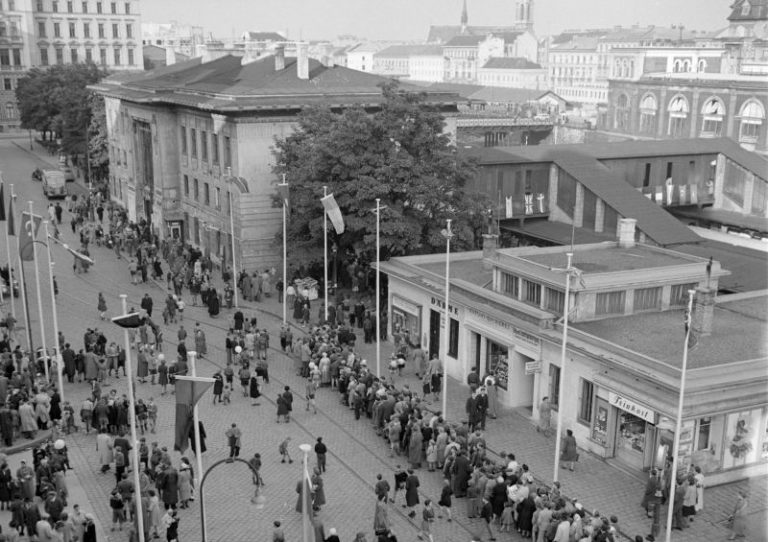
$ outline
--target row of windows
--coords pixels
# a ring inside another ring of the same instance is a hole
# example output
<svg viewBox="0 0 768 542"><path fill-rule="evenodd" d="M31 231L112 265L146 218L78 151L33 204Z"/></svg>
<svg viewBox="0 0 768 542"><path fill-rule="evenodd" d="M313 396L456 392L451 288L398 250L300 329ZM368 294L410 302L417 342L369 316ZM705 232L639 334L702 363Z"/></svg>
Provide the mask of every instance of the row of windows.
<svg viewBox="0 0 768 542"><path fill-rule="evenodd" d="M210 133L210 139L208 131L202 130L199 131L194 128L187 129L185 126L180 126L181 150L182 155L186 156L189 152L191 158L196 159L199 157L205 164L209 162L213 165L220 165L220 159L219 136L215 133ZM229 136L223 136L223 167L231 167L231 140Z"/></svg>
<svg viewBox="0 0 768 542"><path fill-rule="evenodd" d="M69 64L75 64L82 62L88 63L95 62L93 48L85 48L84 52L84 56L81 57L78 48L69 48ZM122 49L117 47L112 50L112 65L117 66L123 65ZM107 48L101 48L97 50L99 55L98 63L104 67L108 64L109 53ZM40 65L45 66L50 65L49 48L40 47ZM58 47L55 50L55 64L61 65L65 63L64 53L65 49ZM135 66L135 54L133 49L128 49L127 52L126 66Z"/></svg>
<svg viewBox="0 0 768 542"><path fill-rule="evenodd" d="M120 32L120 24L116 23L111 23L111 38L116 39L123 37L129 39L133 39L133 26L131 23L125 24L125 32L123 36ZM77 23L71 21L68 25L68 38L79 38L78 32ZM47 26L45 22L38 22L38 38L48 38L48 33ZM61 38L65 37L62 33L62 24L54 21L52 38ZM107 39L105 23L97 23L97 33L96 37L100 39ZM92 38L91 29L91 23L85 22L82 25L82 38Z"/></svg>
<svg viewBox="0 0 768 542"><path fill-rule="evenodd" d="M542 304L542 288L541 284L501 271L500 280L500 289L503 294L537 307L543 308L556 314L562 314L565 304L565 295L564 291L544 286L544 296ZM595 315L619 315L625 313L627 291L620 291L596 293ZM653 310L660 310L662 301L662 287L638 288L633 291L634 301L634 312ZM697 283L687 283L672 286L670 294L670 306L683 306L687 302L688 290L695 288Z"/></svg>
<svg viewBox="0 0 768 542"><path fill-rule="evenodd" d="M211 195L210 184L207 182L202 182L202 203L208 206L212 206L217 210L222 210L221 191L221 187L214 187L213 196L214 194L213 206L211 202ZM200 182L197 178L192 178L191 183L189 176L185 174L183 176L183 188L185 197L199 202L201 201ZM231 214L230 193L226 193L227 203L227 215Z"/></svg>
<svg viewBox="0 0 768 542"><path fill-rule="evenodd" d="M52 13L64 12L64 8L67 13L75 13L75 8L80 7L80 13L90 13L90 2L86 1L77 2L73 1L64 1L52 0L49 5L51 9L46 9L48 3L41 0L36 0L36 12L54 12ZM95 13L100 14L104 13L105 2L99 1L95 1ZM109 2L109 13L113 14L117 14L120 6L118 2ZM123 14L131 14L131 2L122 2ZM9 10L14 10L14 0L8 0Z"/></svg>
<svg viewBox="0 0 768 542"><path fill-rule="evenodd" d="M756 141L765 118L765 109L759 101L751 99L742 104L739 114L740 122L739 141ZM723 135L723 125L726 114L726 107L724 103L719 97L713 96L704 101L701 111L703 117L700 135L704 137L719 137ZM680 137L685 136L687 121L690 111L687 98L681 95L676 95L670 101L667 108L669 119L667 129L667 136ZM656 131L656 117L658 109L658 103L654 94L647 94L640 100L640 121L639 132L644 134L653 135ZM614 122L614 128L621 130L628 130L630 126L631 107L629 97L625 94L621 94L617 97Z"/></svg>
<svg viewBox="0 0 768 542"><path fill-rule="evenodd" d="M18 37L20 34L18 24L14 21L4 22L6 21L0 21L0 38L14 37Z"/></svg>

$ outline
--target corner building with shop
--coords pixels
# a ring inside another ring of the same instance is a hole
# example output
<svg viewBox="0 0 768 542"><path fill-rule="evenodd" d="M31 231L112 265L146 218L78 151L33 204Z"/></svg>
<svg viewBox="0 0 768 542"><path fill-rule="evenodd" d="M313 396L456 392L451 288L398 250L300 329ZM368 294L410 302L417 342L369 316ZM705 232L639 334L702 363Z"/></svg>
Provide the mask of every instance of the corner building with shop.
<svg viewBox="0 0 768 542"><path fill-rule="evenodd" d="M688 290L696 290L691 325L697 342L689 351L680 443L681 466L700 465L710 486L768 473L768 348L766 340L768 301L765 291L717 296L719 278L730 275L718 262L639 242L633 219L619 219L618 240L574 246L569 301L569 329L564 371L561 356L568 246L495 249L496 235L485 235L486 250L451 254L448 326L445 321L445 254L394 258L380 266L389 279L388 306L391 324L409 330L410 341L441 357L448 375L464 383L472 368L497 375L499 407L516 409L536 422L543 397L549 397L555 409L562 408L564 429L571 428L581 448L636 472L663 467L672 454L680 387ZM559 394L560 378L564 379L564 395ZM443 351L446 328L448 351ZM448 399L464 401L465 396Z"/></svg>

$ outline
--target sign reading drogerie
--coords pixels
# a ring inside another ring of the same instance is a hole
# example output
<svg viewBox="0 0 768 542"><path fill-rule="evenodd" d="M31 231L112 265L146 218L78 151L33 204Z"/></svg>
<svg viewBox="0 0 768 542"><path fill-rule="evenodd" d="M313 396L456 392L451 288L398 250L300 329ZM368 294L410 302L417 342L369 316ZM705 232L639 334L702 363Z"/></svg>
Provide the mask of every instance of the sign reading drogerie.
<svg viewBox="0 0 768 542"><path fill-rule="evenodd" d="M621 395L613 392L609 392L609 400L610 404L618 408L645 420L651 423L655 423L655 412L649 408Z"/></svg>

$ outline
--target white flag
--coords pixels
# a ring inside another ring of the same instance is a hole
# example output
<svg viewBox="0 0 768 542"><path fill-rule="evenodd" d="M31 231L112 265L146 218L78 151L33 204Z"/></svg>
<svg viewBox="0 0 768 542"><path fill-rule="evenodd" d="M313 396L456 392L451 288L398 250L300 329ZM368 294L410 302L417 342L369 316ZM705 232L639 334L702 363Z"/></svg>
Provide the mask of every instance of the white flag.
<svg viewBox="0 0 768 542"><path fill-rule="evenodd" d="M341 234L345 231L345 227L343 217L339 207L332 193L327 195L321 198L322 203L328 216L332 223L337 234Z"/></svg>

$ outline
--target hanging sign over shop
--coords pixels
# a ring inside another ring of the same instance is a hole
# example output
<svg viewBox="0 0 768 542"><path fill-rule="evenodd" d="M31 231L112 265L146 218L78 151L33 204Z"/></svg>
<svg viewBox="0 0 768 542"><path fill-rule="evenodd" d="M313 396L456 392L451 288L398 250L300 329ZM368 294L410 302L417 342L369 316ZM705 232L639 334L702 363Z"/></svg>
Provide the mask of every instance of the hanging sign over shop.
<svg viewBox="0 0 768 542"><path fill-rule="evenodd" d="M631 400L619 394L613 392L609 392L609 403L614 406L631 414L647 421L651 423L655 423L655 412L647 407Z"/></svg>
<svg viewBox="0 0 768 542"><path fill-rule="evenodd" d="M525 375L530 375L542 372L542 367L543 363L540 360L538 361L525 362Z"/></svg>
<svg viewBox="0 0 768 542"><path fill-rule="evenodd" d="M523 330L507 322L503 321L471 308L468 309L470 314L480 320L499 328L504 329L512 333L515 338L520 341L536 348L540 347L540 339L534 335Z"/></svg>
<svg viewBox="0 0 768 542"><path fill-rule="evenodd" d="M431 304L438 307L443 310L445 310L445 301L440 299L433 296L431 299ZM459 309L451 304L449 304L448 309L449 313L458 316L459 312Z"/></svg>

